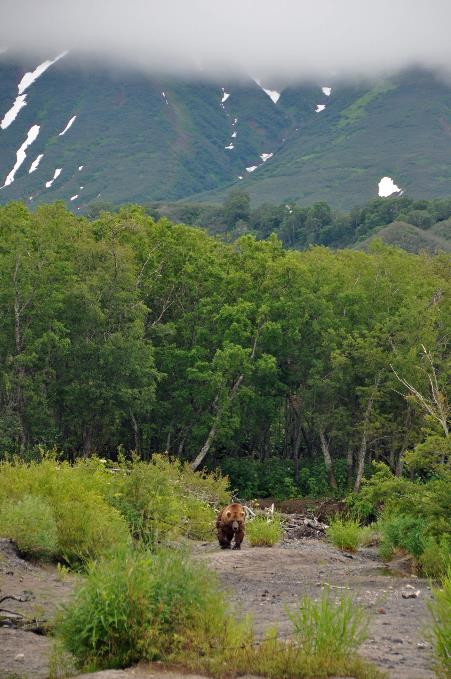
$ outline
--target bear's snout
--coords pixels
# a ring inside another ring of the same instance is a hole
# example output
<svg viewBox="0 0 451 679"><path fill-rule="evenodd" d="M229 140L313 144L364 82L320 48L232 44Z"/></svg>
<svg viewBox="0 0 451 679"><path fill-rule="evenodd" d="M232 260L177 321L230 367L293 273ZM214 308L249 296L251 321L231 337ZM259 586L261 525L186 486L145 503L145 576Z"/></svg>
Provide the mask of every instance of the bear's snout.
<svg viewBox="0 0 451 679"><path fill-rule="evenodd" d="M234 532L237 532L239 528L239 524L238 521L233 521L232 526Z"/></svg>

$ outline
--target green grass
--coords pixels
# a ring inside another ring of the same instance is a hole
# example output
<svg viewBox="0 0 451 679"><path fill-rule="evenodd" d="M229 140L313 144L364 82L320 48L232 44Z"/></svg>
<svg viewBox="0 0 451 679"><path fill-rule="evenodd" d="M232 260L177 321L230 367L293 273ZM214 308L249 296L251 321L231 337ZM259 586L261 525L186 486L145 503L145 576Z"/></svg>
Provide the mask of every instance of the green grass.
<svg viewBox="0 0 451 679"><path fill-rule="evenodd" d="M9 538L15 542L20 552L26 556L44 559L52 559L58 552L58 530L53 510L48 501L38 496L27 495L17 502L4 502L0 509L0 535Z"/></svg>
<svg viewBox="0 0 451 679"><path fill-rule="evenodd" d="M229 503L228 479L217 474L195 473L189 467L162 455L154 455L150 462L121 460L116 465L116 471L112 472L104 461L94 458L80 460L74 465L57 461L54 455L45 457L39 462L25 463L17 459L0 463L0 533L14 540L21 551L39 558L56 558L76 567L92 559L104 556L111 550L123 549L133 536L150 546L183 536L194 539L214 540L215 507Z"/></svg>
<svg viewBox="0 0 451 679"><path fill-rule="evenodd" d="M433 590L433 600L430 605L430 609L432 613L434 621L432 627L432 634L434 641L434 650L437 667L436 666L437 675L446 679L451 678L451 569L449 569L447 575L443 578L442 587Z"/></svg>
<svg viewBox="0 0 451 679"><path fill-rule="evenodd" d="M367 612L355 603L351 596L343 595L336 602L329 589L324 589L319 600L315 601L305 595L301 600L298 609L288 614L293 625L296 638L300 646L307 654L315 656L328 656L338 658L344 658L356 651L367 637L368 619Z"/></svg>
<svg viewBox="0 0 451 679"><path fill-rule="evenodd" d="M373 530L366 527L362 528L357 519L350 519L336 518L331 523L329 527L326 531L327 536L335 546L343 550L354 552L361 546L371 541L374 534Z"/></svg>
<svg viewBox="0 0 451 679"><path fill-rule="evenodd" d="M276 514L270 518L263 516L259 516L249 521L246 525L246 536L252 547L263 546L273 546L283 538L283 529L280 517Z"/></svg>

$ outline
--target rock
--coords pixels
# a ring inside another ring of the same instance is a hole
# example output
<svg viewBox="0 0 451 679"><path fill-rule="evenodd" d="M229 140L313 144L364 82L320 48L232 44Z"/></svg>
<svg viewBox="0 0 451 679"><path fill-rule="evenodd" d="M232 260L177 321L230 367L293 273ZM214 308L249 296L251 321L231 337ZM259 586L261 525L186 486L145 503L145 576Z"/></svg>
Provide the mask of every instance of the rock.
<svg viewBox="0 0 451 679"><path fill-rule="evenodd" d="M417 648L422 649L423 649L427 648L427 644L424 642L418 642L417 644Z"/></svg>
<svg viewBox="0 0 451 679"><path fill-rule="evenodd" d="M15 655L14 660L19 661L20 661L24 660L25 656L25 654L23 653L19 653Z"/></svg>
<svg viewBox="0 0 451 679"><path fill-rule="evenodd" d="M380 608L376 610L378 611L377 612L380 614L386 614L386 610L384 608Z"/></svg>
<svg viewBox="0 0 451 679"><path fill-rule="evenodd" d="M402 591L401 596L405 599L411 599L418 598L420 594L420 590L414 590L416 591L410 590L405 590L407 591Z"/></svg>

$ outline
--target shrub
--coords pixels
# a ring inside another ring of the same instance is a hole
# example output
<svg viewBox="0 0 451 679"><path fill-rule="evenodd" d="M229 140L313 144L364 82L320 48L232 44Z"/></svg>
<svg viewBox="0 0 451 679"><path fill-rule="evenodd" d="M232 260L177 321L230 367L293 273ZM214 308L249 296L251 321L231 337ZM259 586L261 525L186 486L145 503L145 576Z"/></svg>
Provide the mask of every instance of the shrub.
<svg viewBox="0 0 451 679"><path fill-rule="evenodd" d="M451 567L451 540L449 536L443 536L439 542L435 539L431 537L427 539L425 547L419 559L421 571L425 576L432 578L440 578L443 574L448 572Z"/></svg>
<svg viewBox="0 0 451 679"><path fill-rule="evenodd" d="M184 465L163 455L154 454L150 462L145 462L135 459L130 462L120 461L119 471L114 477L111 501L126 519L132 534L149 545L182 535L197 539L214 539L213 530L215 515L214 505L230 502L230 496L227 489L228 480L216 473L193 472L188 465Z"/></svg>
<svg viewBox="0 0 451 679"><path fill-rule="evenodd" d="M110 475L99 460L82 461L73 467L66 463L59 463L54 459L47 458L38 463L25 464L17 461L0 463L0 504L4 506L13 503L19 503L30 495L40 498L50 509L57 531L57 548L53 556L66 560L70 565L75 565L108 552L112 548L123 546L128 540L128 530L125 522L116 509L110 506L101 494L106 495L109 489ZM28 540L35 541L37 524L29 521L25 530L29 531Z"/></svg>
<svg viewBox="0 0 451 679"><path fill-rule="evenodd" d="M109 561L103 560L91 565L86 579L71 602L65 608L56 626L56 632L70 652L74 654L81 668L89 670L127 666L140 660L176 660L186 653L188 657L202 655L213 647L230 644L231 633L238 636L237 643L242 643L247 634L246 625L233 624L228 615L224 597L214 577L203 568L187 561L183 555L172 553L150 553L145 551L127 552L116 555Z"/></svg>
<svg viewBox="0 0 451 679"><path fill-rule="evenodd" d="M361 546L368 537L368 531L361 528L358 521L354 519L335 518L327 529L326 532L327 537L332 541L334 545L343 550L354 552Z"/></svg>
<svg viewBox="0 0 451 679"><path fill-rule="evenodd" d="M287 612L293 625L296 638L303 651L309 655L342 658L356 651L366 638L368 625L367 614L349 595L342 596L335 602L329 589L324 589L319 600L315 601L306 596L301 599L298 609L293 612Z"/></svg>
<svg viewBox="0 0 451 679"><path fill-rule="evenodd" d="M447 678L451 676L451 569L448 569L447 575L443 579L442 588L433 590L433 600L430 604L430 608L433 616L434 621L432 627L432 633L434 641L434 649L437 665L438 675Z"/></svg>
<svg viewBox="0 0 451 679"><path fill-rule="evenodd" d="M57 527L53 511L48 501L40 497L27 495L17 502L4 502L0 510L0 535L7 537L15 542L20 552L28 556L46 559L50 559L58 553L58 536Z"/></svg>
<svg viewBox="0 0 451 679"><path fill-rule="evenodd" d="M280 517L276 513L273 517L257 516L246 524L246 535L252 547L259 546L272 546L281 540L283 536L283 529Z"/></svg>
<svg viewBox="0 0 451 679"><path fill-rule="evenodd" d="M385 556L396 549L401 549L406 550L418 560L426 547L425 532L426 525L424 519L406 514L400 514L389 516L380 522L380 527L382 538L381 544L382 552Z"/></svg>

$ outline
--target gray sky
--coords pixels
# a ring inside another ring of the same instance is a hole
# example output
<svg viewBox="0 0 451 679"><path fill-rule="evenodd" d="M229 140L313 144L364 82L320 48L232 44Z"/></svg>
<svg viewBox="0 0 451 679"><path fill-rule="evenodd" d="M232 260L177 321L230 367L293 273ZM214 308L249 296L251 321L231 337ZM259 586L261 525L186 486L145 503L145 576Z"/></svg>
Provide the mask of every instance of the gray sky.
<svg viewBox="0 0 451 679"><path fill-rule="evenodd" d="M125 66L133 66L147 71L191 75L232 76L247 73L273 83L330 77L335 74L346 77L375 76L413 65L419 65L449 74L451 70L451 0L52 0L0 0L0 47L9 46L9 52L20 51L32 56L50 58L64 49L78 49L90 57Z"/></svg>

